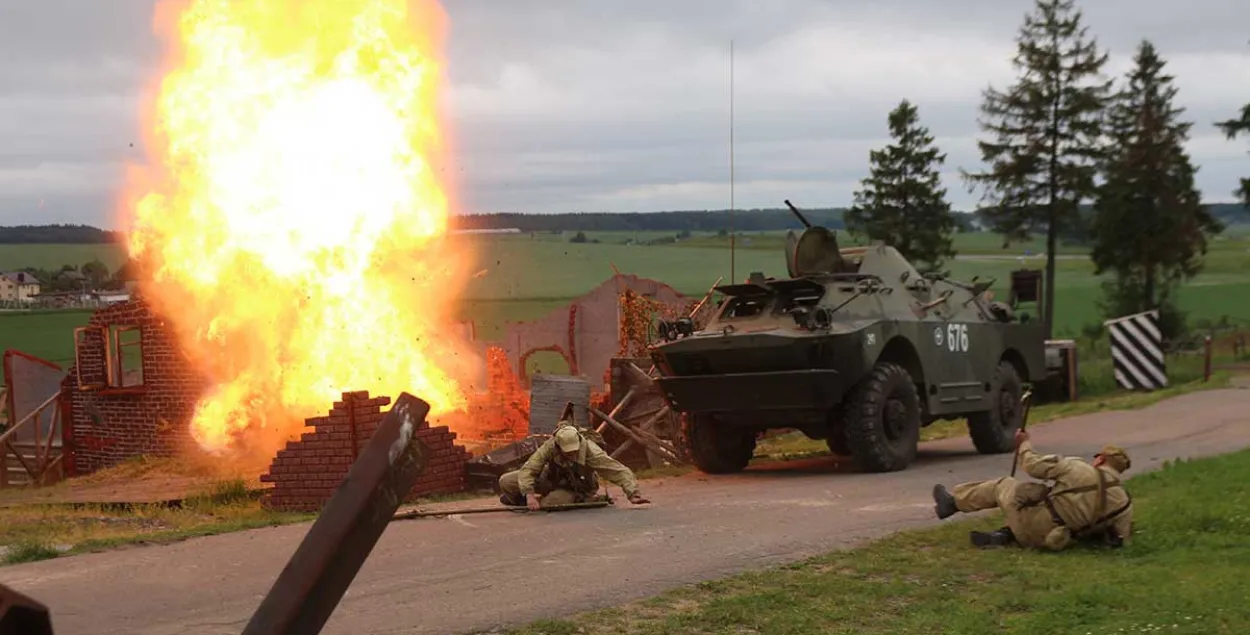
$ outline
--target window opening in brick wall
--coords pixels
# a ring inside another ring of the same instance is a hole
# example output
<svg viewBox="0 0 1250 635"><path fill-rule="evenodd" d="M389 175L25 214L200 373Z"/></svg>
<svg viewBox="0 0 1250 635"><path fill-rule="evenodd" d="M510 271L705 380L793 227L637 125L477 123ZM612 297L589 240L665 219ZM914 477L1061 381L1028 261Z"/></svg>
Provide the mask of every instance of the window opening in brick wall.
<svg viewBox="0 0 1250 635"><path fill-rule="evenodd" d="M100 326L75 327L75 372L78 389L95 389L107 387L109 381L107 361L109 357L108 346L108 333L107 328Z"/></svg>
<svg viewBox="0 0 1250 635"><path fill-rule="evenodd" d="M569 375L571 371L568 362L560 352L551 350L532 351L525 361L525 373L528 378L538 374L546 374Z"/></svg>
<svg viewBox="0 0 1250 635"><path fill-rule="evenodd" d="M114 326L112 330L112 335L111 339L114 345L110 378L110 384L114 387L128 387L139 386L143 384L143 356L141 335L142 331L140 326Z"/></svg>

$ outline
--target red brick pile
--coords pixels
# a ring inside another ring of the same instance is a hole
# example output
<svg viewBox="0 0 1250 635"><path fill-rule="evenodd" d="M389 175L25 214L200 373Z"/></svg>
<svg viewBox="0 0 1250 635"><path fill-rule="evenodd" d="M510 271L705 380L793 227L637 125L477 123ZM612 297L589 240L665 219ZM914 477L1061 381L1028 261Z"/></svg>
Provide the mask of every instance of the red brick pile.
<svg viewBox="0 0 1250 635"><path fill-rule="evenodd" d="M486 351L487 375L487 391L472 398L465 412L449 414L443 420L457 430L461 441L476 453L482 454L525 438L529 433L530 394L513 371L505 351L497 347L489 347Z"/></svg>
<svg viewBox="0 0 1250 635"><path fill-rule="evenodd" d="M367 391L343 393L343 400L335 403L327 416L306 419L306 425L315 428L313 432L304 433L299 441L291 441L274 458L267 473L261 476L261 481L275 484L261 501L267 508L288 511L317 511L328 500L347 474L353 462L371 438L383 416L382 408L392 401L386 396L370 398ZM467 488L466 461L471 457L464 448L454 443L456 436L446 426L432 427L424 420L415 435L428 449L425 468L406 499L432 495L460 492Z"/></svg>

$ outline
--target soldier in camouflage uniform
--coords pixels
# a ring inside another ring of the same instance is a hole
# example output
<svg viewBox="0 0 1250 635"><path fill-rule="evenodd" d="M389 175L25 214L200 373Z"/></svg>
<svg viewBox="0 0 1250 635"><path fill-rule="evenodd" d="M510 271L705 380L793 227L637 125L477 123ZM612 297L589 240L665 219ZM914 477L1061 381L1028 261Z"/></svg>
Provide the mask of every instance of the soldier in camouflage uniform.
<svg viewBox="0 0 1250 635"><path fill-rule="evenodd" d="M1020 482L1011 477L959 484L950 493L940 484L934 487L935 510L939 518L946 518L957 512L969 513L997 507L1004 512L1007 526L990 533L972 532L972 543L980 547L1001 546L1015 543L1025 547L1059 551L1078 541L1094 541L1118 547L1130 538L1132 523L1132 501L1120 480L1132 464L1124 450L1114 446L1105 446L1091 464L1080 458L1038 454L1033 448L1026 431L1018 431L1016 437L1020 464L1025 472L1034 478L1054 481L1053 485L1035 482Z"/></svg>
<svg viewBox="0 0 1250 635"><path fill-rule="evenodd" d="M537 510L549 506L584 502L595 499L599 489L599 477L622 488L631 504L644 504L650 502L642 496L634 475L630 469L611 457L597 444L568 420L561 420L551 439L542 444L519 469L502 475L499 480L502 504L513 506L527 505L530 510Z"/></svg>

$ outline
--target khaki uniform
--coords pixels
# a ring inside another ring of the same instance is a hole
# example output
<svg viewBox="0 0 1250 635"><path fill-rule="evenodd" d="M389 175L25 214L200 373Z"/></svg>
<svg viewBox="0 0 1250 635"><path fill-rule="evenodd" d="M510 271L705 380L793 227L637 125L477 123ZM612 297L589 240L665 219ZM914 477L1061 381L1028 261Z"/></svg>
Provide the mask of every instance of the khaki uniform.
<svg viewBox="0 0 1250 635"><path fill-rule="evenodd" d="M1097 468L1080 458L1038 454L1028 440L1019 445L1019 459L1022 469L1033 478L1055 481L1049 488L1044 483L1020 482L1010 477L958 485L951 491L959 512L973 512L997 507L1003 511L1014 538L1023 546L1059 551L1068 546L1076 539L1099 536L1105 529L1127 544L1131 533L1133 509L1130 496L1121 484L1120 461L1112 460Z"/></svg>
<svg viewBox="0 0 1250 635"><path fill-rule="evenodd" d="M640 491L634 475L630 469L611 457L598 445L584 435L580 435L580 445L571 461L566 459L557 447L555 435L542 444L519 469L502 475L499 480L500 491L508 495L530 495L534 493L541 495L540 505L546 506L585 502L599 492L599 477L618 486L629 496ZM556 428L569 424L563 420Z"/></svg>

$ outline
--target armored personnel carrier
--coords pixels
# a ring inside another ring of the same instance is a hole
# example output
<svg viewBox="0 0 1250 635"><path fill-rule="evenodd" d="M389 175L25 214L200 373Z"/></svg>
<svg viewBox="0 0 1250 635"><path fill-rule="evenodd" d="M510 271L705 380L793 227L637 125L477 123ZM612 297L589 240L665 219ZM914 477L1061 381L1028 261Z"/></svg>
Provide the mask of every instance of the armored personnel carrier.
<svg viewBox="0 0 1250 635"><path fill-rule="evenodd" d="M794 428L814 439L823 439L835 454L852 457L864 471L885 472L905 469L915 458L921 429L938 420L966 418L970 437L980 453L1004 453L1014 450L1013 436L1022 419L1021 399L1025 384L1046 378L1044 324L1015 317L1012 307L985 297L994 280L962 282L940 275L923 275L894 248L883 244L839 249L835 231L811 225L787 199L786 203L806 227L799 237L790 231L786 249L788 278L772 278L753 272L745 282L716 287L725 296L716 312L700 330L687 319L659 324L661 340L649 350L660 375L656 381L672 409L682 414L676 442L699 469L710 474L743 470L753 455L758 434L769 429Z"/></svg>

